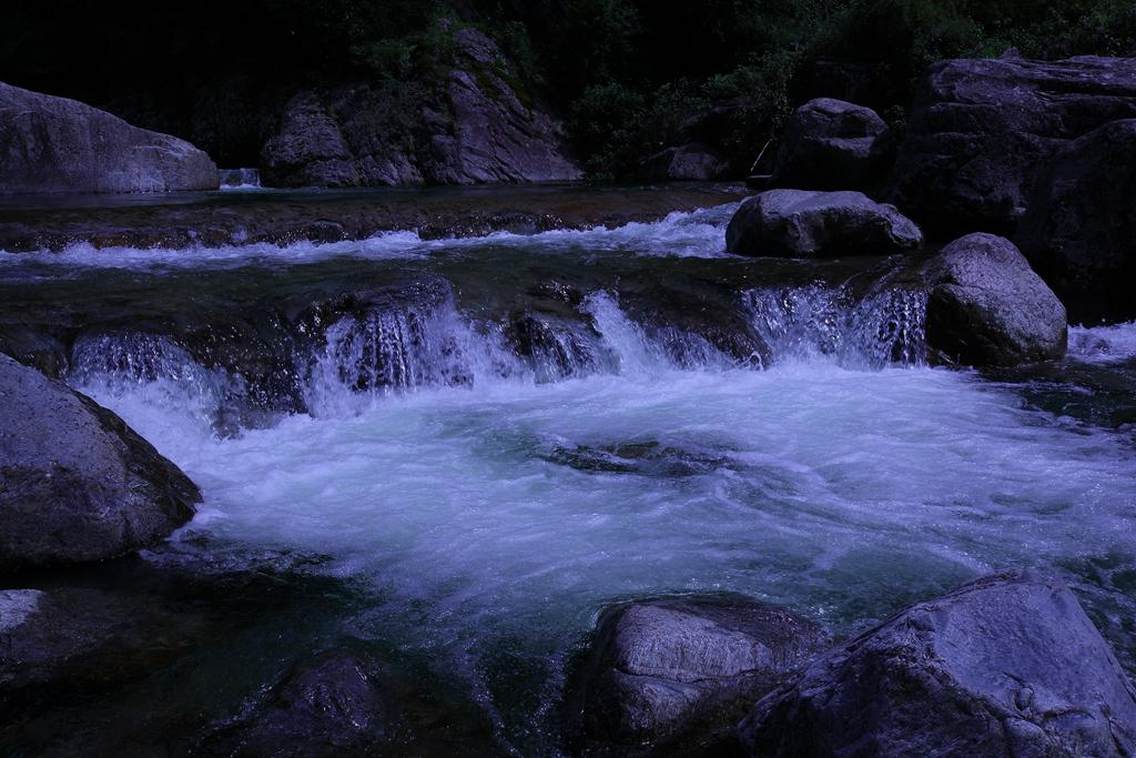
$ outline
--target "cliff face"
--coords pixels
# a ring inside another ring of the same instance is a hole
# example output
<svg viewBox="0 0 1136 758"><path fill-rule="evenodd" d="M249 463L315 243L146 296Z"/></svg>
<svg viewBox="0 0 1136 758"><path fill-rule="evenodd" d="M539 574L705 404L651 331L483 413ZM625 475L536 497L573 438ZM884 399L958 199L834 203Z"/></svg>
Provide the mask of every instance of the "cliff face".
<svg viewBox="0 0 1136 758"><path fill-rule="evenodd" d="M340 187L409 184L466 184L496 182L569 181L581 178L581 171L568 155L561 124L525 95L511 63L492 40L472 28L455 31L453 63L409 93L366 82L301 90L287 102L276 129L261 150L262 178L267 185Z"/></svg>

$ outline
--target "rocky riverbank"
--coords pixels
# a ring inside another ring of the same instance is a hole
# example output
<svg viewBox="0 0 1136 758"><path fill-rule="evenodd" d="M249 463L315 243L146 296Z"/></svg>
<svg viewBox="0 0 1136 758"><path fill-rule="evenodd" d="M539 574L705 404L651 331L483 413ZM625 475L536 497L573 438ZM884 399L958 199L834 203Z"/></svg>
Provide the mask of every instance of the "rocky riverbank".
<svg viewBox="0 0 1136 758"><path fill-rule="evenodd" d="M1131 317L1133 170L1136 74L1132 59L1079 58L1046 63L1012 56L934 65L902 135L867 107L825 97L802 105L789 121L764 191L746 199L738 185L170 195L151 200L18 198L0 206L0 700L0 746L22 752L167 752L196 754L495 753L839 755L1129 755L1136 751L1136 689L1100 631L1132 644L1128 428L1124 409L1108 424L1077 408L1098 386L1130 396L1132 355L1122 351L1111 374L1065 365L1070 320ZM314 89L295 95L265 151L266 178L284 186L510 182L578 178L557 122L515 88L516 72L490 38L467 28L454 35L461 67L445 70L444 111L423 111L424 128L385 129L385 95L364 84ZM0 155L14 156L0 174L16 190L146 191L214 187L216 167L191 146L75 103L0 86ZM721 170L712 151L688 146L656 155L667 177ZM704 590L744 582L750 596L807 578L823 588L793 604ZM167 459L122 418L74 387L121 405L178 451ZM874 571L875 610L917 601L886 620L855 606ZM958 579L1035 559L1044 570L998 572L929 600ZM632 432L587 426L622 409ZM201 489L230 507L195 518ZM756 545L706 527L777 535ZM876 398L906 373L923 384ZM1031 534L1009 561L993 547ZM151 720L99 732L138 709ZM747 440L743 427L763 423L770 436ZM1036 380L1020 397L1011 389L1016 375ZM548 405L509 405L545 391ZM830 451L823 438L846 437L852 446ZM260 465L226 470L229 454ZM541 550L567 552L556 565Z"/></svg>

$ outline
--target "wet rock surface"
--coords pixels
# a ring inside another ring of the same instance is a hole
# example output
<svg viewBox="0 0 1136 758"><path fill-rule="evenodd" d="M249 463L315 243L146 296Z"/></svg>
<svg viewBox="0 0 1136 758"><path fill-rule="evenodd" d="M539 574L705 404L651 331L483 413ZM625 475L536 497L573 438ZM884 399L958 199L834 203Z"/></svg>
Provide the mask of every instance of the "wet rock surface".
<svg viewBox="0 0 1136 758"><path fill-rule="evenodd" d="M871 191L886 170L889 146L887 124L871 109L844 101L827 98L810 100L794 112L783 130L771 186L807 190L852 190Z"/></svg>
<svg viewBox="0 0 1136 758"><path fill-rule="evenodd" d="M132 126L118 117L74 100L39 93L0 83L0 194L19 193L98 193L155 192L216 189L219 184L217 167L205 153L184 140Z"/></svg>
<svg viewBox="0 0 1136 758"><path fill-rule="evenodd" d="M263 146L261 168L264 185L287 187L344 187L413 184L470 184L498 182L574 181L583 175L569 156L560 123L510 84L518 79L512 65L489 36L468 27L454 33L455 59L451 68L436 81L423 82L429 94L414 106L403 101L409 95L392 93L366 83L348 84L325 90L301 90L285 106L278 130ZM417 112L417 123L406 124L392 113Z"/></svg>
<svg viewBox="0 0 1136 758"><path fill-rule="evenodd" d="M1048 62L1027 60L1011 55L995 60L964 59L943 61L932 66L911 114L909 130L899 150L888 199L939 237L974 231L1011 234L1026 211L1032 183L1045 161L1073 140L1113 120L1136 117L1136 59L1084 57Z"/></svg>
<svg viewBox="0 0 1136 758"><path fill-rule="evenodd" d="M583 752L610 753L647 752L663 749L697 749L715 743L758 697L779 684L826 644L826 637L818 627L785 611L738 596L694 596L638 601L606 609L600 616L594 641L583 659L568 701L575 712Z"/></svg>
<svg viewBox="0 0 1136 758"><path fill-rule="evenodd" d="M1136 118L1112 122L1066 145L1042 168L1016 238L1024 253L1067 305L1073 321L1091 323L1101 320L1128 320L1136 317L1136 299L1132 298L1136 279Z"/></svg>
<svg viewBox="0 0 1136 758"><path fill-rule="evenodd" d="M981 579L941 598L916 605L809 665L800 679L761 700L739 728L744 742L753 755L774 756L824 755L1076 755L1123 756L1136 750L1136 693L1113 653L1064 584L1029 573L1011 572Z"/></svg>
<svg viewBox="0 0 1136 758"><path fill-rule="evenodd" d="M930 352L943 362L973 365L1011 366L1019 363L1061 358L1065 353L1067 337L1066 309L1013 244L1005 238L980 233L966 236L950 244L926 264L925 273L930 290L927 307L927 341Z"/></svg>
<svg viewBox="0 0 1136 758"><path fill-rule="evenodd" d="M0 504L0 568L6 569L101 560L156 543L190 519L201 497L197 488L175 465L163 457L113 413L55 380L0 354Z"/></svg>
<svg viewBox="0 0 1136 758"><path fill-rule="evenodd" d="M501 751L493 745L491 723L475 706L448 698L445 687L431 681L433 690L358 646L333 649L296 665L263 700L201 742L191 753L200 755L301 756L440 754L459 755L497 755Z"/></svg>
<svg viewBox="0 0 1136 758"><path fill-rule="evenodd" d="M780 189L767 191L745 201L728 225L726 246L728 251L746 256L819 258L864 255L888 255L917 249L922 243L922 233L916 225L890 205L876 203L860 192L820 192Z"/></svg>
<svg viewBox="0 0 1136 758"><path fill-rule="evenodd" d="M528 234L557 229L583 229L599 226L614 227L636 221L654 221L674 211L688 211L734 201L744 193L739 185L693 185L680 188L629 188L591 189L564 187L506 187L434 190L420 193L391 190L302 193L269 192L174 195L158 200L84 203L64 206L47 203L0 203L0 251L19 252L62 249L70 245L88 244L93 247L182 248L265 243L280 245L307 241L320 243L363 239L382 232L415 231L424 239L480 236L500 231Z"/></svg>

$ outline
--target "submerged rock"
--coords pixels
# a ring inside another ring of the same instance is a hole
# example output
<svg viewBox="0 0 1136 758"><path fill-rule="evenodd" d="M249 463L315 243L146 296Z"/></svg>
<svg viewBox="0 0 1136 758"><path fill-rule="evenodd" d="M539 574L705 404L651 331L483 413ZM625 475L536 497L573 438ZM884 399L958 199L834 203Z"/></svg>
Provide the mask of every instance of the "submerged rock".
<svg viewBox="0 0 1136 758"><path fill-rule="evenodd" d="M684 745L713 741L720 730L733 724L757 698L779 684L825 645L826 637L817 626L780 609L735 596L662 598L610 607L601 614L594 641L580 668L568 698L588 749L597 751Z"/></svg>
<svg viewBox="0 0 1136 758"><path fill-rule="evenodd" d="M325 89L299 91L286 105L275 133L266 141L261 154L262 181L269 186L314 186L339 187L414 184L469 184L495 182L567 181L580 179L583 174L568 156L561 124L513 86L518 79L511 64L490 37L468 27L453 32L454 62L438 79L422 82L424 93L408 101L408 94L361 82Z"/></svg>
<svg viewBox="0 0 1136 758"><path fill-rule="evenodd" d="M880 626L810 664L800 679L761 700L739 728L742 738L751 754L766 756L839 755L1125 756L1136 752L1136 693L1109 647L1064 584L1027 573L1007 573L981 579L939 599L915 605Z"/></svg>
<svg viewBox="0 0 1136 758"><path fill-rule="evenodd" d="M1066 312L1063 305L1010 241L993 235L978 233L956 240L928 262L924 270L930 289L927 305L926 340L934 356L945 362L975 365L1011 366L1019 363L1059 358L1065 354L1067 338Z"/></svg>
<svg viewBox="0 0 1136 758"><path fill-rule="evenodd" d="M829 98L818 98L810 101L795 111L784 129L772 180L773 186L815 190L867 190L877 182L886 154L887 124L871 109L843 101Z"/></svg>
<svg viewBox="0 0 1136 758"><path fill-rule="evenodd" d="M105 559L156 543L191 518L201 493L189 479L113 413L72 389L0 354L0 569L63 564Z"/></svg>
<svg viewBox="0 0 1136 758"><path fill-rule="evenodd" d="M382 667L375 659L336 650L298 668L278 687L249 724L211 743L211 747L225 746L220 752L254 756L290 756L359 754L385 746L395 735L397 705L390 700L382 685Z"/></svg>
<svg viewBox="0 0 1136 758"><path fill-rule="evenodd" d="M764 192L745 201L731 220L727 230L727 251L750 256L824 258L854 255L889 255L917 249L922 243L922 233L916 225L890 205L876 203L860 192L819 192L785 189Z"/></svg>
<svg viewBox="0 0 1136 758"><path fill-rule="evenodd" d="M73 192L111 193L218 189L219 171L209 156L186 141L167 135L135 127L115 116L74 100L42 94L0 83L0 193Z"/></svg>
<svg viewBox="0 0 1136 758"><path fill-rule="evenodd" d="M296 666L258 703L201 740L197 755L288 756L396 755L493 755L500 752L493 743L491 726L480 710L470 703L454 701L439 683L418 678L413 681L371 653L347 648L332 649Z"/></svg>
<svg viewBox="0 0 1136 758"><path fill-rule="evenodd" d="M995 60L947 60L931 67L921 95L914 106L907 135L901 146L892 179L889 200L936 233L953 234L979 230L1009 235L1025 212L1031 183L1043 162L1065 144L1112 120L1136 117L1136 58L1081 57L1047 63L1008 56Z"/></svg>
<svg viewBox="0 0 1136 758"><path fill-rule="evenodd" d="M1136 317L1136 181L1136 118L1109 123L1064 147L1042 170L1016 238L1024 253L1064 301L1076 321L1127 320Z"/></svg>

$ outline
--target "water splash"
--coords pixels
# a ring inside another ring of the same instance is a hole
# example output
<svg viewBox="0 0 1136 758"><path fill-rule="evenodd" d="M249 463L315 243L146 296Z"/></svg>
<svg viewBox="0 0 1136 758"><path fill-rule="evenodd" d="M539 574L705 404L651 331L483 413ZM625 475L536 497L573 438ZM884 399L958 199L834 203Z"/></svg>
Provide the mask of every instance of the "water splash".
<svg viewBox="0 0 1136 758"><path fill-rule="evenodd" d="M1070 357L1083 362L1107 364L1125 361L1136 357L1136 321L1103 327L1086 327L1080 326L1070 327L1068 353Z"/></svg>
<svg viewBox="0 0 1136 758"><path fill-rule="evenodd" d="M878 368L892 364L908 366L925 365L925 328L927 295L923 291L900 288L885 288L858 299L849 289L812 285L806 287L753 290L744 294L742 300L755 328L770 348L773 362L827 359L845 367Z"/></svg>

